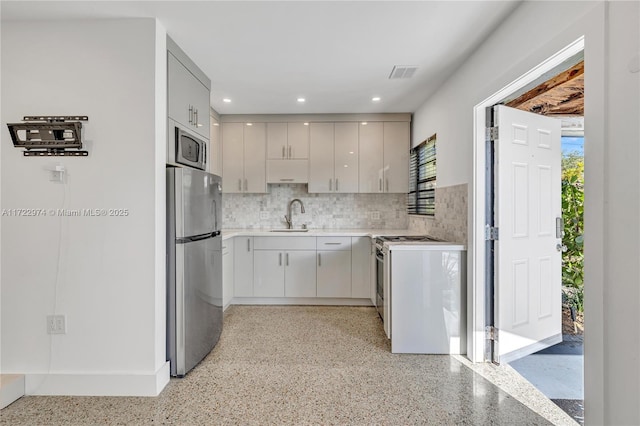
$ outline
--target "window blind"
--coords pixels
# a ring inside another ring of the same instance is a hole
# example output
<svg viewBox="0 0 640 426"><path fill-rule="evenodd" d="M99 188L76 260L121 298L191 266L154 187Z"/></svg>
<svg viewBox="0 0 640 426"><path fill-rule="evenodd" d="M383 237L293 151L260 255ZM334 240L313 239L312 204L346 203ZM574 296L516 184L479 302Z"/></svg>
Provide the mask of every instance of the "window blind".
<svg viewBox="0 0 640 426"><path fill-rule="evenodd" d="M436 136L435 134L414 148L410 152L409 185L409 190L407 202L409 214L427 215L434 216L435 212L436 164Z"/></svg>

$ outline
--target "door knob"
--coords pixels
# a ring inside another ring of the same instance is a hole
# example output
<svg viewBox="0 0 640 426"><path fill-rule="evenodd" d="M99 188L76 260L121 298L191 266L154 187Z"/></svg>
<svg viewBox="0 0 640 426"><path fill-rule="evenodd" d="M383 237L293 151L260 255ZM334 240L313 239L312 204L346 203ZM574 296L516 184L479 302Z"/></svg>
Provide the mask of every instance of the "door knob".
<svg viewBox="0 0 640 426"><path fill-rule="evenodd" d="M556 246L557 251L560 252L566 252L567 250L567 246L560 243L559 242Z"/></svg>

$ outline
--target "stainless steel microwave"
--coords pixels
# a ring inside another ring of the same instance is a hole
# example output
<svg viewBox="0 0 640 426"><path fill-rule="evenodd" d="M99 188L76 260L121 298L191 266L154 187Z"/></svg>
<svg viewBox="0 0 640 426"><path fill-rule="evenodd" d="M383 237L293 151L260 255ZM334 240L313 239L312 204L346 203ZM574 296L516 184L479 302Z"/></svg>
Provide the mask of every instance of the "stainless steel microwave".
<svg viewBox="0 0 640 426"><path fill-rule="evenodd" d="M202 170L206 170L207 156L207 141L199 138L175 125L174 127L174 139L173 150L174 160L176 164L190 167Z"/></svg>

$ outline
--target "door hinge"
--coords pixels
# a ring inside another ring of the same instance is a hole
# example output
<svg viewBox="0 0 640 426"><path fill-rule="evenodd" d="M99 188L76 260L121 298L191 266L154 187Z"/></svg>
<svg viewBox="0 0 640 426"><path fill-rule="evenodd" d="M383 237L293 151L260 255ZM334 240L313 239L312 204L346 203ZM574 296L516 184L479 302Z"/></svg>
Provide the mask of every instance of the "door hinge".
<svg viewBox="0 0 640 426"><path fill-rule="evenodd" d="M496 127L487 127L485 137L487 141L494 141L498 140L498 133L499 129L498 126L494 126Z"/></svg>
<svg viewBox="0 0 640 426"><path fill-rule="evenodd" d="M499 228L490 226L491 225L486 225L485 230L485 240L489 241L498 240L499 238Z"/></svg>
<svg viewBox="0 0 640 426"><path fill-rule="evenodd" d="M499 331L496 327L492 326L486 326L485 329L485 334L486 340L499 341L498 334L499 336Z"/></svg>

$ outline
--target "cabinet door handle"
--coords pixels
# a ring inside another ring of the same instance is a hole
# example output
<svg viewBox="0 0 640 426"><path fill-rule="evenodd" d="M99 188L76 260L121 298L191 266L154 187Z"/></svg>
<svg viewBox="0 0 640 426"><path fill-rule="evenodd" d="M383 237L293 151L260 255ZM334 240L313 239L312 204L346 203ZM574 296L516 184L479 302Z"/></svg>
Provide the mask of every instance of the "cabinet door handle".
<svg viewBox="0 0 640 426"><path fill-rule="evenodd" d="M292 148L293 147L289 146L288 151L288 158L292 158Z"/></svg>
<svg viewBox="0 0 640 426"><path fill-rule="evenodd" d="M239 191L242 191L242 179L237 180L239 181Z"/></svg>
<svg viewBox="0 0 640 426"><path fill-rule="evenodd" d="M322 254L318 253L318 266L321 266L321 255Z"/></svg>
<svg viewBox="0 0 640 426"><path fill-rule="evenodd" d="M382 178L379 178L379 192L382 192Z"/></svg>
<svg viewBox="0 0 640 426"><path fill-rule="evenodd" d="M279 253L279 266L282 266L282 253Z"/></svg>
<svg viewBox="0 0 640 426"><path fill-rule="evenodd" d="M197 128L198 124L198 110L196 109L195 108L194 113L195 118L194 120L195 122L194 124Z"/></svg>
<svg viewBox="0 0 640 426"><path fill-rule="evenodd" d="M327 245L342 245L342 243L338 242L327 242L323 244Z"/></svg>
<svg viewBox="0 0 640 426"><path fill-rule="evenodd" d="M193 122L193 106L191 105L189 105L189 123L192 124Z"/></svg>
<svg viewBox="0 0 640 426"><path fill-rule="evenodd" d="M245 177L244 184L244 190L247 191L248 191L248 181Z"/></svg>
<svg viewBox="0 0 640 426"><path fill-rule="evenodd" d="M386 179L386 192L389 192L389 179Z"/></svg>
<svg viewBox="0 0 640 426"><path fill-rule="evenodd" d="M292 178L281 178L280 181L287 182L292 182L295 180Z"/></svg>
<svg viewBox="0 0 640 426"><path fill-rule="evenodd" d="M283 144L282 149L282 157L284 160L285 156L285 147Z"/></svg>
<svg viewBox="0 0 640 426"><path fill-rule="evenodd" d="M335 180L335 186L336 192L339 191L339 182L337 177Z"/></svg>
<svg viewBox="0 0 640 426"><path fill-rule="evenodd" d="M247 240L247 250L249 253L251 249L251 245L250 243L251 241L249 237Z"/></svg>
<svg viewBox="0 0 640 426"><path fill-rule="evenodd" d="M332 191L332 179L329 179L329 191Z"/></svg>
<svg viewBox="0 0 640 426"><path fill-rule="evenodd" d="M286 253L286 266L289 266L289 253Z"/></svg>

